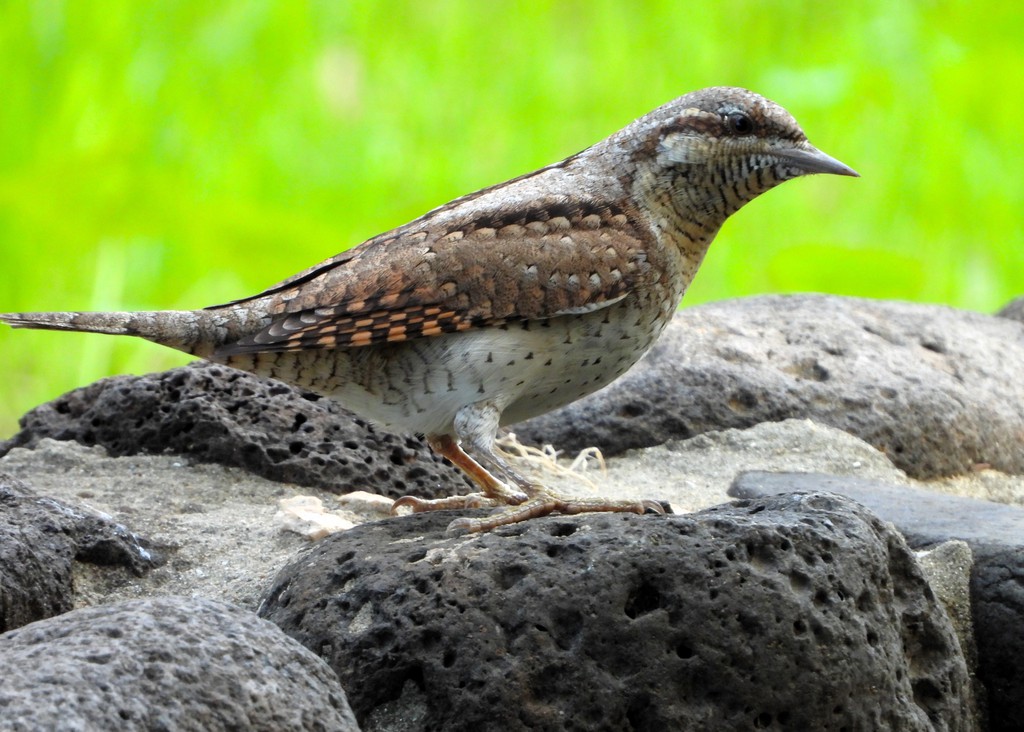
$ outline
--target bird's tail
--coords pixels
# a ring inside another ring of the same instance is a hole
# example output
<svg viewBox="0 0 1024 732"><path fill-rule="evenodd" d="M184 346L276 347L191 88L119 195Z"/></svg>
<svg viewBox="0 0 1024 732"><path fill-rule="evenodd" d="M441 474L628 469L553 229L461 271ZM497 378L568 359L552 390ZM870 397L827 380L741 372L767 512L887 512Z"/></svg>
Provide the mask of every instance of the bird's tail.
<svg viewBox="0 0 1024 732"><path fill-rule="evenodd" d="M86 332L140 337L187 353L209 358L215 349L246 334L250 328L260 325L243 314L230 311L216 313L208 311L150 311L146 312L66 312L0 313L0 321L16 328Z"/></svg>

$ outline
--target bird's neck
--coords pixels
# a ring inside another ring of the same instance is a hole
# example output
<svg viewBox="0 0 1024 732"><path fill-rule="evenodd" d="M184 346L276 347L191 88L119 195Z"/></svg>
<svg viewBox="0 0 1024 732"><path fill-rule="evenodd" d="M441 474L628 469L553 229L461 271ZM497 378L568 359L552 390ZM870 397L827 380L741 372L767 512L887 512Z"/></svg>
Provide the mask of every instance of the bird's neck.
<svg viewBox="0 0 1024 732"><path fill-rule="evenodd" d="M704 187L685 180L666 181L652 172L641 170L634 180L632 194L639 207L647 213L649 222L660 242L667 247L676 249L679 255L679 265L688 282L699 267L711 243L731 211L726 204L709 185L705 192Z"/></svg>

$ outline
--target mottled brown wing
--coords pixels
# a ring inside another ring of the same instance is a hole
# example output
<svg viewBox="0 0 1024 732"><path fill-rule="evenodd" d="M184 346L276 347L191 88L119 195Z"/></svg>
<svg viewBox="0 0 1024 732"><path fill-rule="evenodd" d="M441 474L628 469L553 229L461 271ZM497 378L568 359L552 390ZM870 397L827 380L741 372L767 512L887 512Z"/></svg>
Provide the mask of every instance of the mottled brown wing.
<svg viewBox="0 0 1024 732"><path fill-rule="evenodd" d="M453 221L439 231L437 222L423 219L372 240L284 282L249 300L269 299L268 310L275 318L264 330L218 350L218 355L361 346L396 342L520 320L539 319L599 309L619 300L665 267L651 267L652 246L643 237L642 228L628 212L604 206L561 206L539 202L537 209L525 212L479 216L467 221Z"/></svg>

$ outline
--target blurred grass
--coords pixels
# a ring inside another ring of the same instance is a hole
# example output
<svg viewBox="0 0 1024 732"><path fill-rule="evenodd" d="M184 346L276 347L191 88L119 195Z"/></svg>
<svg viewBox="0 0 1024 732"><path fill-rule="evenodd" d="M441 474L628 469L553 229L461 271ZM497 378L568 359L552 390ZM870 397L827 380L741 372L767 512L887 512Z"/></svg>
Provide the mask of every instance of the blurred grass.
<svg viewBox="0 0 1024 732"><path fill-rule="evenodd" d="M1023 16L1015 3L657 2L340 2L299 3L271 0L38 2L0 3L0 282L0 310L191 308L243 296L465 192L512 177L578 151L674 96L707 85L745 85L783 104L800 120L813 143L861 171L862 180L815 178L793 182L754 202L726 224L685 303L770 292L811 291L928 301L991 312L1024 289L1024 165L1019 104L1024 69ZM161 369L186 361L169 350L131 339L12 331L0 328L0 437L14 432L17 416L36 404L105 375Z"/></svg>

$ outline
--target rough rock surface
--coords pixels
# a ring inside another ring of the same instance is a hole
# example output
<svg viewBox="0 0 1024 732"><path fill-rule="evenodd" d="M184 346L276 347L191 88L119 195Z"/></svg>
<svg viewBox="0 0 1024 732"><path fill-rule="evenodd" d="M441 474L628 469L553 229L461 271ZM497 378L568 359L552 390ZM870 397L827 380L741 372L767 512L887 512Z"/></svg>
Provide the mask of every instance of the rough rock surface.
<svg viewBox="0 0 1024 732"><path fill-rule="evenodd" d="M45 437L105 447L112 455L176 453L203 461L241 467L269 479L343 492L367 489L396 498L409 493L428 498L462 492L470 485L460 472L435 455L422 439L380 432L341 408L338 403L278 382L266 380L216 364L197 362L188 366L138 377L121 376L105 379L63 395L26 413L20 420L21 431L0 445L0 457L14 447L32 447Z"/></svg>
<svg viewBox="0 0 1024 732"><path fill-rule="evenodd" d="M852 433L877 448L911 476L924 479L967 472L980 463L1008 473L1024 473L1024 381L1019 376L1024 357L1024 328L1012 320L938 306L813 295L756 297L704 305L681 311L648 356L624 377L598 393L556 412L513 427L523 442L550 443L570 452L595 445L607 455L711 431L791 418L808 418Z"/></svg>
<svg viewBox="0 0 1024 732"><path fill-rule="evenodd" d="M996 314L997 316L1024 322L1024 295L1013 300L1006 305Z"/></svg>
<svg viewBox="0 0 1024 732"><path fill-rule="evenodd" d="M0 472L0 632L68 611L73 607L72 566L75 560L102 565L120 565L137 576L153 565L154 555L143 546L149 544L107 518L53 499L37 496L26 484Z"/></svg>
<svg viewBox="0 0 1024 732"><path fill-rule="evenodd" d="M1024 573L1024 536L1016 546L994 545L972 548L975 560L971 575L971 599L979 661L977 674L987 689L990 732L1018 732L1021 728L1021 707L1024 695Z"/></svg>
<svg viewBox="0 0 1024 732"><path fill-rule="evenodd" d="M916 486L898 485L851 476L828 475L815 473L779 473L753 471L739 474L728 490L730 497L748 499L793 492L826 491L843 495L863 505L884 520L894 523L913 548L925 547L951 540L963 540L975 548L989 545L1018 546L1024 549L1024 508L927 490Z"/></svg>
<svg viewBox="0 0 1024 732"><path fill-rule="evenodd" d="M973 730L968 708L969 680L956 637L901 536L862 507L827 493L748 500L686 516L588 515L540 519L479 536L446 538L443 532L451 514L428 514L364 525L327 539L279 573L260 613L325 658L340 676L356 715L368 730L400 718L408 730L838 729Z"/></svg>
<svg viewBox="0 0 1024 732"><path fill-rule="evenodd" d="M4 730L264 730L271 732L290 730L359 730L335 675L320 659L283 634L278 628L230 605L207 600L170 597L78 610L0 635L0 703Z"/></svg>
<svg viewBox="0 0 1024 732"><path fill-rule="evenodd" d="M791 491L826 490L844 495L866 506L884 520L893 522L913 547L928 546L951 539L961 539L970 545L973 556L970 572L970 601L975 645L977 649L977 672L987 691L989 730L1019 730L1021 702L1024 697L1024 599L1024 509L1011 506L852 477L789 474L747 473L738 477L730 489L730 495L749 499Z"/></svg>
<svg viewBox="0 0 1024 732"><path fill-rule="evenodd" d="M304 536L282 530L275 518L280 501L301 493L321 498L332 510L358 522L368 518L339 508L339 497L327 492L269 481L239 469L212 464L193 464L175 455L140 455L111 458L102 447L42 438L33 450L16 448L0 459L0 469L20 478L41 494L58 498L82 512L102 512L144 534L165 561L141 577L123 569L73 562L71 568L75 607L159 595L194 595L225 601L253 610L265 585L283 565L310 542Z"/></svg>
<svg viewBox="0 0 1024 732"><path fill-rule="evenodd" d="M37 492L89 511L107 514L147 537L168 560L140 577L124 569L74 562L72 568L75 607L166 594L197 595L255 609L266 584L309 540L285 530L275 518L281 500L301 495L318 497L330 513L359 524L388 515L368 506L351 507L344 498L321 490L270 481L237 468L193 462L174 455L109 456L104 448L43 438L32 449L14 448L0 459L0 469L29 484ZM728 502L727 490L738 472L751 470L828 472L899 483L907 478L879 453L849 434L806 421L761 424L748 430L705 434L688 441L635 451L610 461L606 471L589 470L583 474L593 485L539 471L536 478L565 492L586 495L649 497L670 501L678 514ZM520 469L528 473L532 465L519 464Z"/></svg>
<svg viewBox="0 0 1024 732"><path fill-rule="evenodd" d="M972 673L972 685L975 702L983 704L986 697L985 690L975 673L978 667L978 656L972 612L970 587L973 562L973 555L969 545L965 541L951 540L922 551L916 552L916 557L931 588L943 605L956 631L969 669Z"/></svg>

